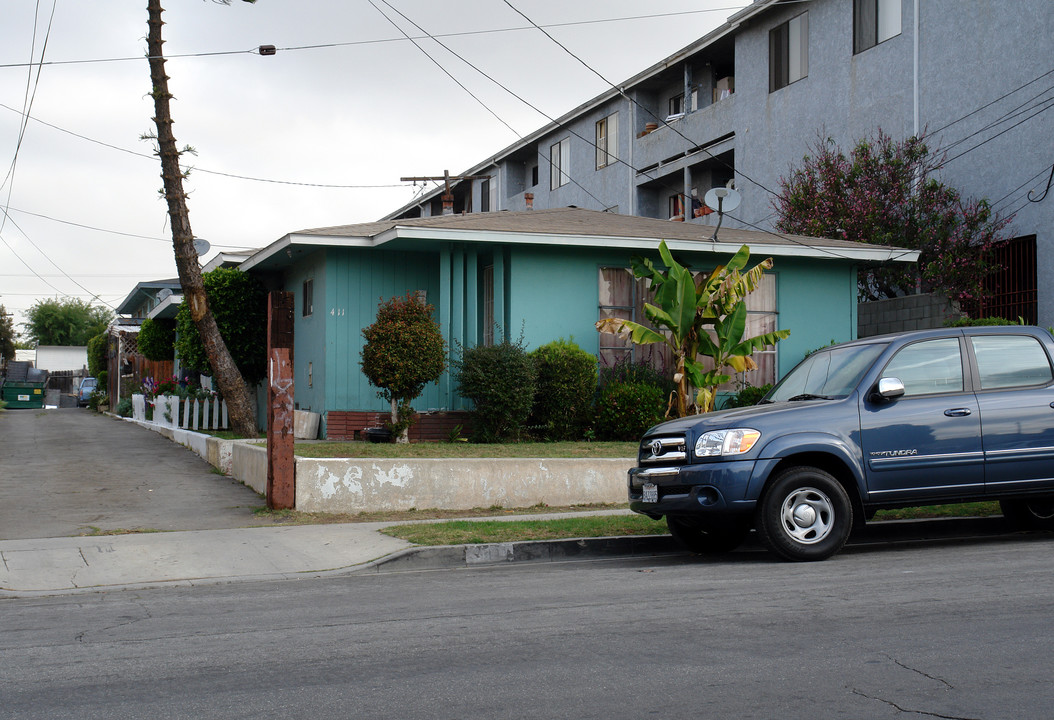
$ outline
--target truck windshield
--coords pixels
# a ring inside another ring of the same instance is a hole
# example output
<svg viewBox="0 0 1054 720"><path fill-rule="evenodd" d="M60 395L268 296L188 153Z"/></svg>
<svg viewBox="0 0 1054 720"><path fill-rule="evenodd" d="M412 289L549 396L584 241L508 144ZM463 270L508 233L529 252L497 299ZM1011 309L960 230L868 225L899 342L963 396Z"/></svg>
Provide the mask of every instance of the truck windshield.
<svg viewBox="0 0 1054 720"><path fill-rule="evenodd" d="M817 351L798 364L766 397L766 402L780 402L810 399L834 399L848 396L858 384L860 379L886 347L883 342Z"/></svg>

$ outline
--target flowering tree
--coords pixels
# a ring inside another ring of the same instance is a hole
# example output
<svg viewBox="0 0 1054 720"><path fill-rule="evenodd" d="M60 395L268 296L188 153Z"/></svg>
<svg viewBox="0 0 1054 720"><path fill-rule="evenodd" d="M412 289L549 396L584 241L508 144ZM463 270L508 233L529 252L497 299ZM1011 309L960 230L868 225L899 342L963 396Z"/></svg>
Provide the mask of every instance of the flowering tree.
<svg viewBox="0 0 1054 720"><path fill-rule="evenodd" d="M859 141L847 156L831 138L820 138L789 177L780 179L780 193L772 203L779 216L775 226L780 232L898 246L921 251L917 269L893 263L862 267L858 286L861 300L876 300L912 291L920 284L926 289L947 294L952 299L967 301L984 296L984 278L997 267L989 260L991 248L1006 241L1004 232L1012 218L1000 218L985 200L962 199L959 192L934 178L944 158L931 154L924 137L910 137L898 143L880 131L877 137Z"/></svg>
<svg viewBox="0 0 1054 720"><path fill-rule="evenodd" d="M408 429L412 422L413 410L410 403L419 396L427 383L437 381L446 367L446 348L439 326L432 317L433 307L422 302L411 293L402 298L396 297L380 306L374 323L362 331L366 343L361 352L361 367L370 383L381 389L378 394L391 403L391 427L401 442L408 442Z"/></svg>

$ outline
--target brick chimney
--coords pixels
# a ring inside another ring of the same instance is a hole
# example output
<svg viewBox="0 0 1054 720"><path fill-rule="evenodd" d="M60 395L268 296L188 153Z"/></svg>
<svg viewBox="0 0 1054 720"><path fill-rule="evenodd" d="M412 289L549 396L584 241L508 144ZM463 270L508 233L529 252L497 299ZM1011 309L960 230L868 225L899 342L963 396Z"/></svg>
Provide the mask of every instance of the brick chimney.
<svg viewBox="0 0 1054 720"><path fill-rule="evenodd" d="M533 210L534 193L524 193L524 198L526 205L526 210Z"/></svg>
<svg viewBox="0 0 1054 720"><path fill-rule="evenodd" d="M454 205L454 196L452 193L442 195L442 215L452 215L454 211L453 209Z"/></svg>

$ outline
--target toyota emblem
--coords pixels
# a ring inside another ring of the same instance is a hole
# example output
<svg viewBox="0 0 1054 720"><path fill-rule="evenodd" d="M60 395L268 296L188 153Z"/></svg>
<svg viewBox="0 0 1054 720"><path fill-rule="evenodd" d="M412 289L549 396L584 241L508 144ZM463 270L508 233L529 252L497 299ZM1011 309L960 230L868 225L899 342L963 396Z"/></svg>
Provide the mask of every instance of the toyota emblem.
<svg viewBox="0 0 1054 720"><path fill-rule="evenodd" d="M663 444L660 440L656 439L651 442L650 447L651 452L653 456L657 456L661 454L663 450Z"/></svg>

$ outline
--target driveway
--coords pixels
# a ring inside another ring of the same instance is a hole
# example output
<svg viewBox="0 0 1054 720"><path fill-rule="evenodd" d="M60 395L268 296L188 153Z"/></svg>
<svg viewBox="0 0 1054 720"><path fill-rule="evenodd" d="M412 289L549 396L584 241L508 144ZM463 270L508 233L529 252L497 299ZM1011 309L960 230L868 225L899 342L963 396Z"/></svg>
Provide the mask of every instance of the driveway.
<svg viewBox="0 0 1054 720"><path fill-rule="evenodd" d="M0 413L0 540L74 536L101 530L209 530L272 524L256 518L252 510L266 506L264 500L251 489L216 472L196 454L155 433L133 424L79 408L40 410L8 410Z"/></svg>

